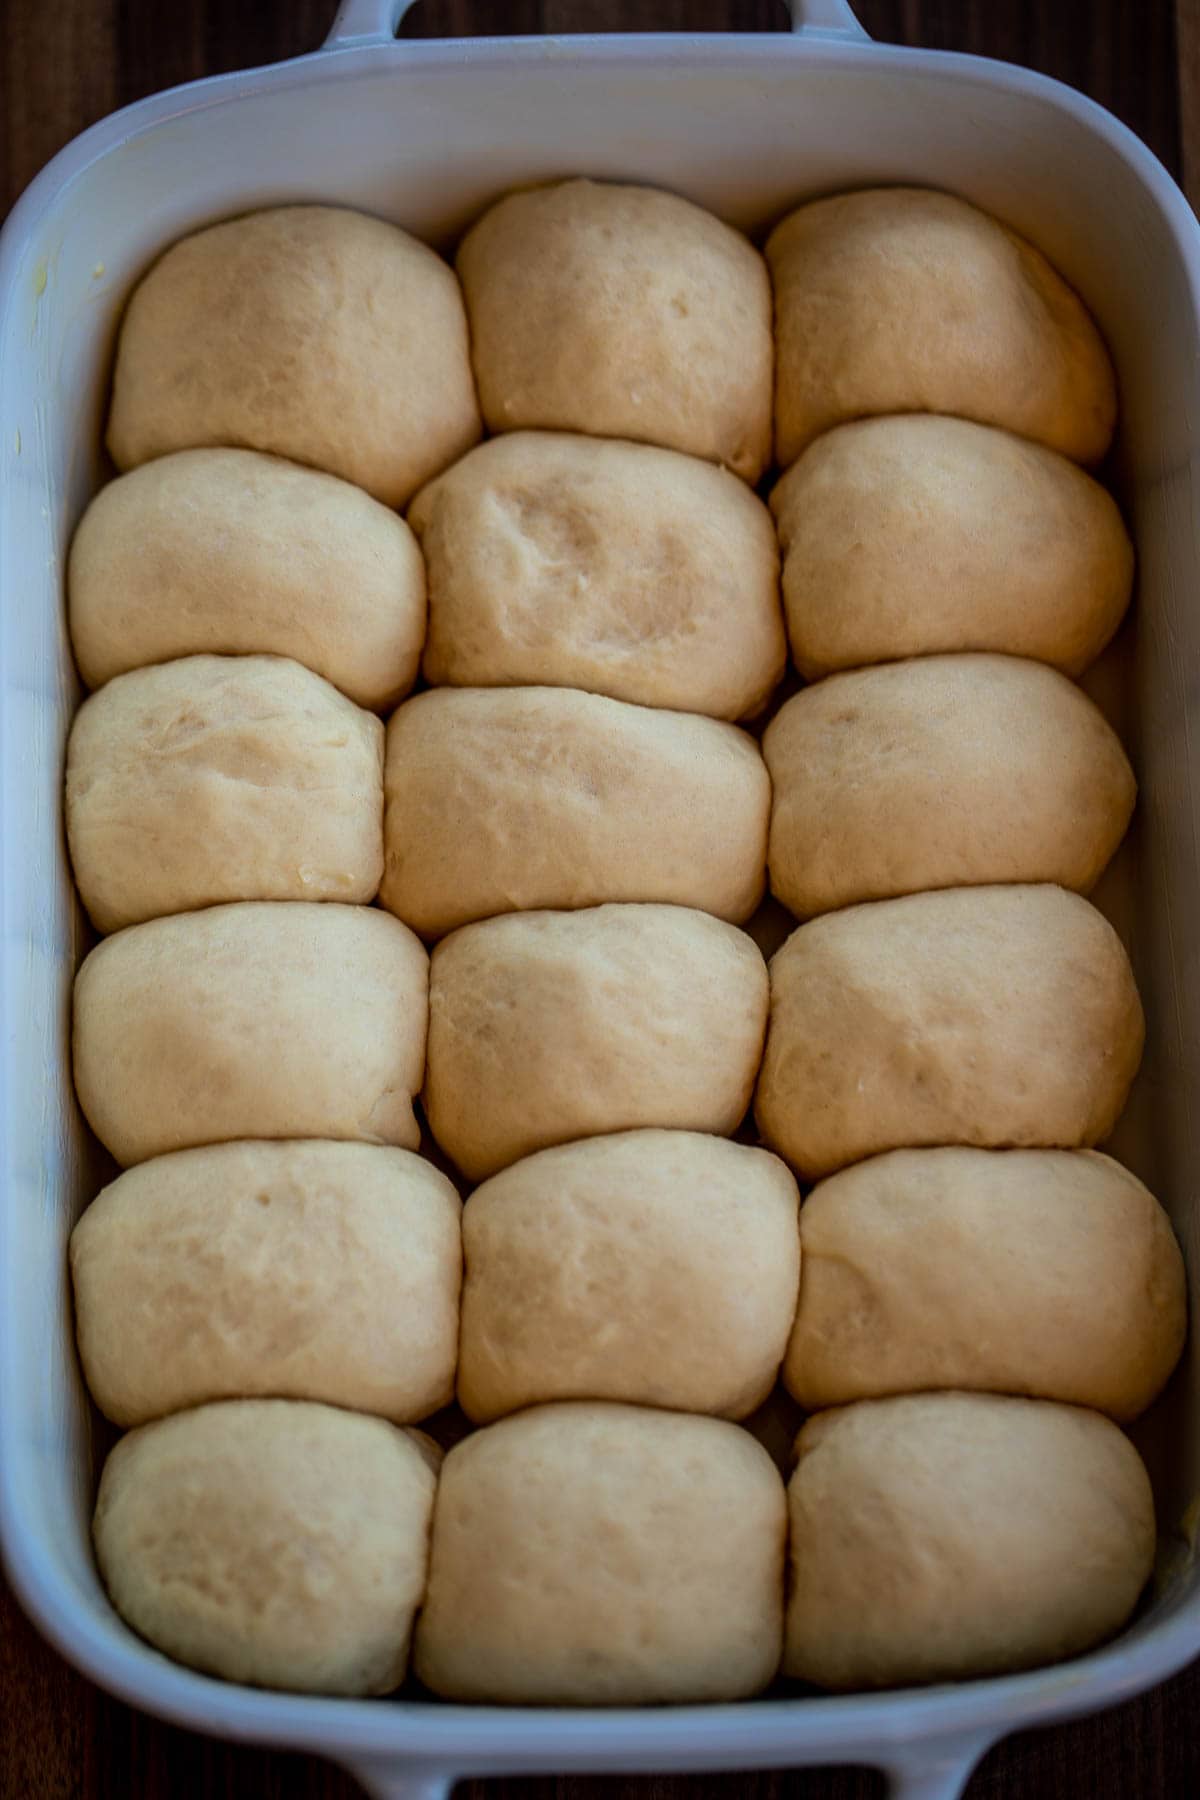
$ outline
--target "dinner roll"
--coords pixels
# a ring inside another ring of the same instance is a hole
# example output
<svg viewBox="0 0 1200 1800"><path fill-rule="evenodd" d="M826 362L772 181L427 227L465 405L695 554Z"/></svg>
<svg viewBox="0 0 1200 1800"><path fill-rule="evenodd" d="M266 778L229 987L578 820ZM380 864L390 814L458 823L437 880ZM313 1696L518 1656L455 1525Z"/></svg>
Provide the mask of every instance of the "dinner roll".
<svg viewBox="0 0 1200 1800"><path fill-rule="evenodd" d="M1150 1573L1155 1549L1155 1516L1149 1479L1136 1451L1114 1424L1096 1413L1041 1401L987 1395L939 1393L863 1402L809 1419L797 1439L798 1465L789 1485L791 1567L784 1672L830 1689L874 1688L1008 1673L1080 1654L1113 1634L1127 1620Z"/></svg>
<svg viewBox="0 0 1200 1800"><path fill-rule="evenodd" d="M199 653L288 655L323 676L363 707L388 708L410 690L416 676L425 628L425 577L422 556L411 530L391 511L350 483L278 458L238 449L197 449L163 457L109 483L93 498L75 534L70 553L68 585L71 635L80 674L91 689L130 669Z"/></svg>
<svg viewBox="0 0 1200 1800"><path fill-rule="evenodd" d="M684 713L648 709L569 689L429 690L400 706L388 725L385 776L385 869L380 895L383 904L428 938L497 913L534 908L580 908L606 901L665 902L700 908L739 923L752 914L763 894L770 782L756 743L737 727Z"/></svg>
<svg viewBox="0 0 1200 1800"><path fill-rule="evenodd" d="M951 194L916 188L868 189L809 202L790 214L771 234L766 251L774 283L776 352L775 427L777 459L785 469L818 434L851 418L898 412L940 412L1006 428L1087 464L1100 460L1112 438L1116 412L1116 380L1103 340L1079 299L1037 249L996 220Z"/></svg>
<svg viewBox="0 0 1200 1800"><path fill-rule="evenodd" d="M155 920L120 932L92 949L75 976L74 1071L79 1103L98 1138L123 1166L194 1145L246 1138L317 1137L416 1147L420 1138L411 1103L422 1081L427 1025L428 960L414 934L380 910L332 904L246 903Z"/></svg>
<svg viewBox="0 0 1200 1800"><path fill-rule="evenodd" d="M453 1399L461 1261L459 1197L447 1178L410 1151L356 1143L297 1141L222 1143L159 1157L126 1172L102 1191L77 1224L70 1240L77 1336L87 1384L103 1413L123 1426L222 1397L272 1395L322 1401L407 1422L424 1418Z"/></svg>
<svg viewBox="0 0 1200 1800"><path fill-rule="evenodd" d="M575 687L639 703L735 719L758 711L783 673L786 650L779 597L778 551L770 513L745 485L723 469L669 450L562 434L517 432L482 445L419 494L409 513L429 563L430 627L423 668L431 684L491 686L523 683Z"/></svg>
<svg viewBox="0 0 1200 1800"><path fill-rule="evenodd" d="M171 245L134 289L119 332L106 445L122 471L174 450L224 444L277 453L352 481L389 506L402 506L416 489L478 440L481 428L472 378L463 301L453 273L433 251L389 222L337 207L297 205L258 211L205 228Z"/></svg>
<svg viewBox="0 0 1200 1800"><path fill-rule="evenodd" d="M1140 1061L1145 1024L1128 957L1112 926L1087 901L1056 886L956 888L855 907L816 920L796 930L771 961L771 1017L755 1112L765 1140L811 1180L874 1153L906 1145L1091 1146L1104 1138L1117 1120Z"/></svg>
<svg viewBox="0 0 1200 1800"><path fill-rule="evenodd" d="M382 724L319 677L288 658L202 656L130 671L91 696L76 713L67 748L65 811L68 841L79 892L97 930L110 931L160 915L236 900L371 900L382 876Z"/></svg>
<svg viewBox="0 0 1200 1800"><path fill-rule="evenodd" d="M414 1641L414 1670L435 1694L462 1701L598 1705L731 1700L756 1693L774 1677L780 1654L786 1510L782 1481L768 1454L750 1434L727 1422L608 1403L566 1403L532 1409L465 1438L446 1456L435 1509L428 1590Z"/></svg>
<svg viewBox="0 0 1200 1800"><path fill-rule="evenodd" d="M265 1687L344 1695L384 1694L404 1679L413 1619L424 1589L438 1453L428 1439L373 1418L305 1402L246 1399L200 1407L139 1428L117 1442L103 1469L92 1530L101 1572L116 1609L139 1634L175 1660L226 1679Z"/></svg>
<svg viewBox="0 0 1200 1800"><path fill-rule="evenodd" d="M643 187L573 180L509 195L491 207L462 241L456 258L470 321L473 361L484 419L491 432L539 426L647 441L720 462L754 483L770 460L772 341L770 284L763 259L742 234L678 195Z"/></svg>
<svg viewBox="0 0 1200 1800"><path fill-rule="evenodd" d="M994 882L1051 882L1089 892L1121 840L1132 812L1137 784L1119 740L1096 706L1068 678L1042 664L1003 656L969 654L928 657L833 675L786 702L764 735L763 752L774 785L767 866L773 893L796 915L812 915L857 902L936 888Z"/></svg>
<svg viewBox="0 0 1200 1800"><path fill-rule="evenodd" d="M1077 676L1107 644L1129 603L1134 553L1116 504L1100 484L1058 453L999 430L960 419L915 414L863 420L838 427L812 442L770 495L784 553L783 587L792 656L804 677L815 680L834 670L942 651L992 650L1035 658Z"/></svg>
<svg viewBox="0 0 1200 1800"><path fill-rule="evenodd" d="M831 1176L812 1192L802 1210L803 1282L784 1372L788 1388L808 1411L882 1394L945 1388L985 1389L1077 1403L1128 1421L1150 1404L1176 1364L1186 1332L1186 1289L1182 1259L1166 1215L1145 1187L1118 1163L1093 1151L944 1149L896 1150Z"/></svg>
<svg viewBox="0 0 1200 1800"><path fill-rule="evenodd" d="M762 955L747 933L697 910L655 905L610 905L573 913L513 913L464 927L435 947L430 975L430 1023L424 1105L435 1139L466 1175L476 1181L543 1146L638 1126L671 1126L718 1133L733 1133L749 1107L762 1051L768 1008L768 977Z"/></svg>
<svg viewBox="0 0 1200 1800"><path fill-rule="evenodd" d="M472 1195L462 1218L466 1265L458 1391L463 1409L475 1421L487 1421L540 1400L611 1399L741 1419L763 1402L774 1385L795 1310L800 1267L796 1184L783 1163L764 1151L689 1131L639 1130L543 1150L489 1180Z"/></svg>

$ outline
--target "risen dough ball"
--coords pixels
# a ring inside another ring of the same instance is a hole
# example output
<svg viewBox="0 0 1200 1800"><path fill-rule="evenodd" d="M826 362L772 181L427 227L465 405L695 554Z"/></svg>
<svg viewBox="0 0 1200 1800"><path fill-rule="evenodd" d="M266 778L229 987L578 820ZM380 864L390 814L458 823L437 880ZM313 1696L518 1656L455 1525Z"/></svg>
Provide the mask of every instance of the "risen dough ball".
<svg viewBox="0 0 1200 1800"><path fill-rule="evenodd" d="M762 956L748 934L691 908L616 904L572 913L514 913L464 927L437 945L432 958L425 1109L437 1143L475 1181L544 1146L638 1126L677 1127L719 1133L733 1133L750 1104L766 1029L769 981Z"/></svg>
<svg viewBox="0 0 1200 1800"><path fill-rule="evenodd" d="M75 978L74 1073L80 1105L97 1136L123 1166L193 1145L246 1138L318 1137L417 1147L419 1135L411 1104L423 1076L428 1006L428 960L419 940L396 920L373 908L299 903L247 903L155 920L109 937L88 955Z"/></svg>
<svg viewBox="0 0 1200 1800"><path fill-rule="evenodd" d="M823 430L863 415L909 412L945 413L1003 427L1087 464L1100 460L1112 437L1116 412L1116 380L1104 344L1080 300L1038 250L992 218L949 193L899 187L859 191L809 203L792 213L773 232L766 248L774 282L776 347L775 427L777 459L785 469Z"/></svg>
<svg viewBox="0 0 1200 1800"><path fill-rule="evenodd" d="M765 1140L808 1178L818 1178L865 1156L906 1145L1089 1147L1106 1137L1120 1113L1140 1060L1145 1025L1128 958L1113 928L1088 902L1055 886L957 888L847 909L799 927L771 961L771 1019L755 1110Z"/></svg>
<svg viewBox="0 0 1200 1800"><path fill-rule="evenodd" d="M783 1484L767 1453L748 1433L726 1422L615 1404L563 1404L533 1409L467 1437L446 1456L435 1511L428 1589L414 1644L415 1673L437 1694L462 1701L597 1705L731 1700L756 1693L774 1677L780 1654L786 1518Z"/></svg>
<svg viewBox="0 0 1200 1800"><path fill-rule="evenodd" d="M772 891L794 913L805 916L862 901L931 889L994 882L1053 882L1082 892L1090 890L1122 838L1133 808L1136 783L1120 742L1095 705L1066 676L1033 661L973 654L929 657L834 675L788 700L764 735L763 753L774 784L768 862Z"/></svg>
<svg viewBox="0 0 1200 1800"><path fill-rule="evenodd" d="M314 673L285 658L197 656L128 672L86 700L74 720L67 751L66 826L76 881L92 921L101 932L225 900L335 900L367 903L377 891L382 870L382 724Z"/></svg>
<svg viewBox="0 0 1200 1800"><path fill-rule="evenodd" d="M1046 1150L993 1151L954 1147L893 1151L834 1175L811 1192L800 1215L804 1258L799 1310L784 1366L787 1386L808 1411L880 1394L956 1388L1025 1394L1088 1406L1126 1421L1141 1412L1159 1392L1179 1357L1186 1329L1186 1290L1182 1259L1166 1215L1143 1185L1120 1165L1099 1153Z"/></svg>
<svg viewBox="0 0 1200 1800"><path fill-rule="evenodd" d="M384 1422L313 1403L254 1399L223 1402L178 1414L136 1430L118 1441L103 1470L93 1527L97 1560L115 1607L136 1631L178 1662L233 1681L305 1692L353 1695L388 1693L404 1679L413 1619L424 1589L437 1457L430 1441Z"/></svg>
<svg viewBox="0 0 1200 1800"><path fill-rule="evenodd" d="M668 450L576 436L519 432L483 444L419 495L409 513L429 564L430 630L423 668L429 683L479 686L537 684L580 688L628 701L733 719L757 712L783 672L786 649L780 608L778 554L771 518L761 501L728 472Z"/></svg>
<svg viewBox="0 0 1200 1800"><path fill-rule="evenodd" d="M954 1680L1019 1670L1080 1654L1113 1634L1126 1621L1152 1569L1156 1524L1149 1480L1137 1453L1115 1425L1096 1413L1040 1401L956 1392L862 1402L809 1420L797 1440L798 1466L789 1485L791 1576L784 1669L789 1675L837 1690Z"/></svg>
<svg viewBox="0 0 1200 1800"><path fill-rule="evenodd" d="M224 1143L156 1158L122 1175L89 1206L70 1238L76 1326L83 1369L93 1397L108 1417L125 1426L222 1397L270 1395L323 1401L405 1422L424 1418L453 1399L461 1267L460 1203L453 1185L426 1161L406 1150L351 1143L302 1141Z"/></svg>
<svg viewBox="0 0 1200 1800"><path fill-rule="evenodd" d="M780 1160L760 1150L691 1132L642 1130L546 1149L489 1180L472 1195L463 1217L466 1268L458 1391L469 1417L483 1422L538 1401L601 1398L742 1418L763 1402L775 1382L795 1310L800 1267L796 1183Z"/></svg>
<svg viewBox="0 0 1200 1800"><path fill-rule="evenodd" d="M393 225L347 209L299 205L259 211L206 228L171 245L144 277L129 300L118 342L107 443L122 471L177 449L224 444L271 452L343 477L390 506L402 506L415 490L478 440L480 432L462 297L453 273L434 252Z"/></svg>
<svg viewBox="0 0 1200 1800"><path fill-rule="evenodd" d="M425 581L422 557L411 530L395 514L349 483L278 458L238 449L199 449L163 457L104 486L86 511L73 539L69 567L70 626L76 658L85 683L93 688L130 669L199 653L288 655L323 676L360 705L383 709L409 691L416 676L425 627Z"/></svg>
<svg viewBox="0 0 1200 1800"><path fill-rule="evenodd" d="M649 188L575 180L509 195L491 208L463 240L456 257L470 319L473 361L484 419L492 432L541 427L647 441L722 463L754 483L771 457L771 290L764 260L743 235L679 196Z"/></svg>
<svg viewBox="0 0 1200 1800"><path fill-rule="evenodd" d="M835 670L939 651L990 650L1031 657L1078 676L1107 643L1130 601L1134 552L1117 507L1101 485L1056 452L1001 431L959 419L917 414L865 420L835 428L812 443L770 495L784 553L783 588L793 657L803 676L812 680Z"/></svg>
<svg viewBox="0 0 1200 1800"><path fill-rule="evenodd" d="M529 688L504 690L444 689L421 693L393 714L387 733L384 905L429 938L471 921L525 908L581 908L606 901L661 902L697 907L738 923L750 917L763 893L770 784L757 744L735 726L687 714L649 709L571 690Z"/></svg>

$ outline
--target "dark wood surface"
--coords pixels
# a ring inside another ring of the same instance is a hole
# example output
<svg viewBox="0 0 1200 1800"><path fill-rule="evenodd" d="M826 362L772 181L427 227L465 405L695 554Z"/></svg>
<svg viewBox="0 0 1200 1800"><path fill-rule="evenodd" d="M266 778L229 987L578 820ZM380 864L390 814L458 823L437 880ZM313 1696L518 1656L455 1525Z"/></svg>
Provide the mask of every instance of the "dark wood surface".
<svg viewBox="0 0 1200 1800"><path fill-rule="evenodd" d="M145 94L211 73L273 61L316 48L330 25L335 0L0 0L0 216L51 155L89 123ZM117 1703L78 1676L39 1640L0 1583L0 1800L306 1800L351 1800L358 1790L339 1771L317 1760L230 1747L159 1724ZM858 16L876 38L1004 58L1045 71L1088 92L1124 119L1187 184L1195 201L1200 191L1200 0L941 0L858 0ZM1009 1740L989 1755L970 1784L968 1800L1191 1800L1200 1794L1200 1669L1199 1665L1142 1699L1094 1719ZM666 29L779 29L783 0L422 0L404 35L476 35L486 32ZM842 1769L681 1778L575 1779L463 1783L458 1800L840 1800L876 1800L883 1783L864 1771Z"/></svg>

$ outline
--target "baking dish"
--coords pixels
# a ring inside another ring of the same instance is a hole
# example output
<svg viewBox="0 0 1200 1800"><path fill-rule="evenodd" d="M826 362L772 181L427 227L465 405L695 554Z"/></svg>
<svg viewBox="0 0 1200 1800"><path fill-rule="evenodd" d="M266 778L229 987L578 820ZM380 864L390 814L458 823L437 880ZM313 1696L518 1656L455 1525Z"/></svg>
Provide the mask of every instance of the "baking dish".
<svg viewBox="0 0 1200 1800"><path fill-rule="evenodd" d="M1112 475L1133 522L1141 556L1137 616L1090 682L1129 742L1142 785L1138 825L1097 897L1129 941L1150 1019L1146 1065L1113 1147L1169 1204L1189 1264L1194 1313L1200 1277L1200 855L1192 732L1200 669L1200 230L1171 179L1130 132L1078 94L1021 69L870 44L843 0L804 0L792 35L396 42L401 0L348 0L322 52L265 70L220 77L144 101L88 131L42 172L14 211L0 241L0 743L0 983L5 1047L0 1105L0 1534L14 1587L45 1634L88 1675L132 1703L203 1731L319 1752L346 1763L376 1795L435 1800L458 1775L531 1771L708 1769L855 1762L883 1767L906 1800L953 1800L984 1748L1009 1731L1107 1706L1163 1678L1200 1650L1200 1579L1192 1539L1200 1514L1200 1439L1195 1350L1137 1436L1155 1477L1164 1547L1155 1599L1115 1644L1063 1667L1011 1678L878 1697L781 1697L733 1706L610 1712L537 1711L299 1698L230 1687L172 1665L127 1631L106 1602L88 1551L92 1428L72 1353L64 1242L103 1172L71 1097L67 1055L70 979L85 941L58 821L65 730L78 693L62 620L61 573L72 527L104 471L98 446L103 397L118 311L135 277L166 242L210 220L262 204L312 198L366 207L444 244L499 190L534 177L574 173L640 179L677 189L755 232L800 197L873 182L913 182L953 188L1035 239L1089 299L1114 351L1123 391L1123 429Z"/></svg>

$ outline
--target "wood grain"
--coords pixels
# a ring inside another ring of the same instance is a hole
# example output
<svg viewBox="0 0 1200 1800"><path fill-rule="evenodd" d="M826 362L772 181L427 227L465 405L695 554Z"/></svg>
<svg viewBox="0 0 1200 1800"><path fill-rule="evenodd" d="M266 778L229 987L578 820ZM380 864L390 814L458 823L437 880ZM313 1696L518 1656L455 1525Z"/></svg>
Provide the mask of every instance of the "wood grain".
<svg viewBox="0 0 1200 1800"><path fill-rule="evenodd" d="M1178 71L1180 157L1179 176L1193 208L1200 208L1200 0L1176 0L1176 28Z"/></svg>
<svg viewBox="0 0 1200 1800"><path fill-rule="evenodd" d="M318 47L333 16L333 0L4 0L0 20L0 215L56 150L94 120L153 91L211 73L280 60ZM0 1586L0 1800L350 1800L358 1791L345 1775L315 1759L230 1747L155 1722L114 1701L77 1675L42 1642ZM1200 0L1018 0L857 0L860 19L875 38L1010 59L1073 83L1126 120L1200 199ZM1200 1670L1198 1665L1151 1694L1092 1720L1014 1738L991 1752L971 1782L968 1800L1192 1800L1200 1791ZM587 30L772 30L784 25L783 0L421 0L402 30L412 36ZM463 1783L458 1800L877 1800L883 1784L866 1770L732 1774L712 1777L526 1780Z"/></svg>

